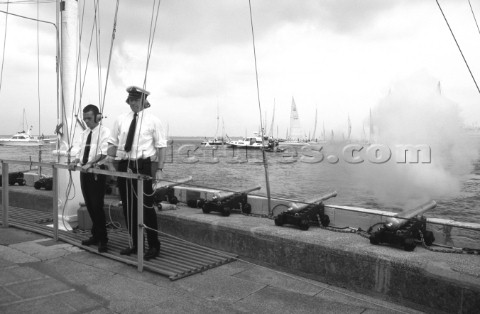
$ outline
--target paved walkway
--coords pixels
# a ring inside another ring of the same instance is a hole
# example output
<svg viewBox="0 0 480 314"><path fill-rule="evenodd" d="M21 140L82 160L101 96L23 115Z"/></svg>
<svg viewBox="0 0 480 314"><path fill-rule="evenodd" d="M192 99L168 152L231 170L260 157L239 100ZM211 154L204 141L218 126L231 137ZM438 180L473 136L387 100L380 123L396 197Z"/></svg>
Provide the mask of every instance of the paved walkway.
<svg viewBox="0 0 480 314"><path fill-rule="evenodd" d="M0 313L204 313L397 313L419 313L418 311L310 280L266 268L244 261L237 261L188 277L176 281L148 272L138 272L136 268L80 249L69 244L54 241L44 236L13 228L0 228Z"/></svg>

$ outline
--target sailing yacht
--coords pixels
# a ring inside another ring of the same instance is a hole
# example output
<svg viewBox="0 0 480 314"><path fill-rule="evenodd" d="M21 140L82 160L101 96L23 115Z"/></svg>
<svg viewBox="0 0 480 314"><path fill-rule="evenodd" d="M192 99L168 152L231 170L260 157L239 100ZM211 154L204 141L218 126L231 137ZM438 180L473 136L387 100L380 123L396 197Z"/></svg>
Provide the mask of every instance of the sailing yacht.
<svg viewBox="0 0 480 314"><path fill-rule="evenodd" d="M20 131L15 134L9 138L0 138L0 146L37 146L46 144L50 143L41 138L35 137L31 135L31 130L34 128L31 125L30 128L24 128L28 125L26 122L25 113L25 109L23 113L23 118L24 130Z"/></svg>
<svg viewBox="0 0 480 314"><path fill-rule="evenodd" d="M303 146L306 145L310 145L305 141L305 136L302 130L296 105L293 96L292 99L290 118L290 128L287 139L288 140L280 142L280 145L299 145Z"/></svg>
<svg viewBox="0 0 480 314"><path fill-rule="evenodd" d="M219 126L219 119L218 106L217 109L217 125L215 135L213 139L209 139L209 141L205 136L205 141L202 141L201 144L206 146L213 145L222 145L227 144L225 143L223 135L220 139L217 137ZM223 134L225 133L224 130L224 125L223 128ZM222 120L223 122L223 119Z"/></svg>

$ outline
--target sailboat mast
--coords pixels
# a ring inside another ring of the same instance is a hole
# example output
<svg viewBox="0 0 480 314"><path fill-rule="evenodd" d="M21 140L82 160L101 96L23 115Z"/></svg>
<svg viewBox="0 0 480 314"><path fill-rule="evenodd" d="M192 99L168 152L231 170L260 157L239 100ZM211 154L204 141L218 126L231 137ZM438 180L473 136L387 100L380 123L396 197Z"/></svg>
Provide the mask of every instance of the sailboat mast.
<svg viewBox="0 0 480 314"><path fill-rule="evenodd" d="M217 138L219 126L219 111L218 98L217 101L217 121L216 130L214 138L215 139Z"/></svg>
<svg viewBox="0 0 480 314"><path fill-rule="evenodd" d="M369 142L372 143L373 139L374 132L373 127L372 115L371 108L370 109L370 119L369 123L370 121L369 136Z"/></svg>
<svg viewBox="0 0 480 314"><path fill-rule="evenodd" d="M351 121L349 115L348 116L348 127L347 140L350 140L351 132Z"/></svg>
<svg viewBox="0 0 480 314"><path fill-rule="evenodd" d="M273 111L271 124L269 134L272 138L274 136L273 131L274 125L275 109L275 97L274 99L274 106ZM278 133L277 136L278 138Z"/></svg>
<svg viewBox="0 0 480 314"><path fill-rule="evenodd" d="M314 128L312 136L312 139L315 140L316 136L317 120L317 109L316 107L315 119L314 124Z"/></svg>
<svg viewBox="0 0 480 314"><path fill-rule="evenodd" d="M78 38L78 2L75 0L65 0L57 2L57 21L60 19L59 25L61 25L59 39L60 41L58 54L59 58L59 62L57 90L59 119L59 125L64 125L60 128L60 138L56 149L57 158L59 163L67 163L70 159L70 147L75 140L73 134L78 137L81 133L82 129L75 121L73 109L75 106L75 93ZM58 181L57 186L58 204L63 204L62 212L58 215L62 215L66 221L73 221L76 219L79 202L83 199L80 193L71 193L69 186L80 186L79 175L77 171L70 176L69 172L65 170L59 170L56 174Z"/></svg>
<svg viewBox="0 0 480 314"><path fill-rule="evenodd" d="M324 120L323 122L323 139L324 143L326 140L325 125Z"/></svg>

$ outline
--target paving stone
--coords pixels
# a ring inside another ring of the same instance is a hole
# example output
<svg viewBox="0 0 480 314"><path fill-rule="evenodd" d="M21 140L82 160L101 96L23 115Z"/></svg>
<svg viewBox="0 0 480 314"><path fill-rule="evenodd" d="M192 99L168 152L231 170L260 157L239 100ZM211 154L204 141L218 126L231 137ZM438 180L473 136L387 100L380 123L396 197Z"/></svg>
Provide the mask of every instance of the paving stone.
<svg viewBox="0 0 480 314"><path fill-rule="evenodd" d="M97 296L92 295L83 293L78 291L70 291L72 292L63 293L52 297L52 302L59 304L63 304L68 307L74 309L79 312L91 312L89 311L105 308L109 304L108 300L103 299Z"/></svg>
<svg viewBox="0 0 480 314"><path fill-rule="evenodd" d="M185 295L183 296L173 297L151 308L143 310L145 311L141 314L154 314L158 313L179 314L189 313L190 314L200 314L207 313L212 314L219 313L227 313L231 314L238 313L245 313L245 312L236 308L236 305L228 302L214 301L190 295Z"/></svg>
<svg viewBox="0 0 480 314"><path fill-rule="evenodd" d="M20 299L19 297L14 295L6 289L4 287L0 287L0 307L2 304L9 303L10 303Z"/></svg>
<svg viewBox="0 0 480 314"><path fill-rule="evenodd" d="M198 274L187 277L179 281L175 282L176 285L190 292L195 295L202 297L208 300L217 300L229 302L233 302L246 297L252 293L265 287L265 284L250 281L230 276L224 276L206 273L204 274Z"/></svg>
<svg viewBox="0 0 480 314"><path fill-rule="evenodd" d="M52 278L45 278L26 282L9 285L8 289L17 295L25 299L43 296L47 296L56 293L63 292L71 290L71 288L59 281Z"/></svg>
<svg viewBox="0 0 480 314"><path fill-rule="evenodd" d="M160 303L166 300L177 292L169 290L145 282L133 280L119 275L115 275L96 284L92 284L87 287L87 290L103 298L110 300L109 309L115 312L123 312L130 313L134 311L137 312L142 312L146 309L151 308Z"/></svg>
<svg viewBox="0 0 480 314"><path fill-rule="evenodd" d="M7 268L14 266L16 266L16 264L11 261L5 259L0 257L0 269Z"/></svg>
<svg viewBox="0 0 480 314"><path fill-rule="evenodd" d="M78 312L74 309L52 301L47 298L39 298L41 299L26 300L26 301L14 303L6 305L0 305L0 313L5 314L33 313L63 314L76 313L74 312Z"/></svg>
<svg viewBox="0 0 480 314"><path fill-rule="evenodd" d="M5 246L0 246L0 258L1 258L10 262L19 264L24 263L36 262L40 260L39 259L31 256L15 249Z"/></svg>
<svg viewBox="0 0 480 314"><path fill-rule="evenodd" d="M20 243L33 240L45 238L45 236L30 232L22 230L10 228L2 228L4 227L0 228L0 245L8 246L9 245L17 243Z"/></svg>
<svg viewBox="0 0 480 314"><path fill-rule="evenodd" d="M408 311L410 313L421 313L405 307L388 302L363 295L342 289L338 288L332 289L325 289L314 297L320 298L322 301L333 301L342 303L342 304L365 308L365 311L369 313L392 313L404 312Z"/></svg>
<svg viewBox="0 0 480 314"><path fill-rule="evenodd" d="M44 246L37 243L45 240L41 239L41 240L25 242L11 245L10 247L17 250L36 258L40 260L47 260L65 256L71 254L71 253L80 251L81 250L69 244L64 243L60 241L57 245L51 246Z"/></svg>
<svg viewBox="0 0 480 314"><path fill-rule="evenodd" d="M64 280L77 285L84 285L97 284L97 283L108 279L114 275L114 273L97 268L90 265L86 265L75 261L63 258L58 259L46 261L43 263L44 267L42 271L49 274L49 276L54 277L58 276L63 278Z"/></svg>
<svg viewBox="0 0 480 314"><path fill-rule="evenodd" d="M239 301L234 305L241 306L243 310L253 313L284 313L289 314L293 313L297 314L308 313L354 313L361 314L366 308L343 304L340 302L323 300L302 294L289 291L273 287L265 287L265 288Z"/></svg>
<svg viewBox="0 0 480 314"><path fill-rule="evenodd" d="M324 288L317 285L310 283L311 281L304 280L303 278L276 271L271 269L260 267L256 267L246 270L235 275L235 277L263 284L280 288L286 290L294 292L313 296L314 295L319 293Z"/></svg>
<svg viewBox="0 0 480 314"><path fill-rule="evenodd" d="M227 276L231 276L253 268L258 266L251 264L247 263L243 261L236 261L229 263L225 264L220 267L217 267L207 270L208 273L211 274Z"/></svg>
<svg viewBox="0 0 480 314"><path fill-rule="evenodd" d="M30 267L22 266L24 267L14 267L6 269L0 269L0 285L5 285L13 283L17 283L26 281L30 281L40 279L46 276Z"/></svg>

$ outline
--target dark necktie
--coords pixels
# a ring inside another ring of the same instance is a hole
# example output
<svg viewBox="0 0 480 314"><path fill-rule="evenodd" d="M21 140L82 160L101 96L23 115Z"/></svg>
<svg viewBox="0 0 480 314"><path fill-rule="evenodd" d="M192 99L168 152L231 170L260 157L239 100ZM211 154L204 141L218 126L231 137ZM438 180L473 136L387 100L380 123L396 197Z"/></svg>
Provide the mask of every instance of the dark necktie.
<svg viewBox="0 0 480 314"><path fill-rule="evenodd" d="M82 164L85 165L87 163L89 155L90 150L90 146L91 142L92 131L90 131L89 135L88 135L84 151L83 159L82 160Z"/></svg>
<svg viewBox="0 0 480 314"><path fill-rule="evenodd" d="M133 142L135 132L136 124L137 113L135 113L131 122L128 133L125 145L125 147L124 147L126 152L130 152Z"/></svg>

